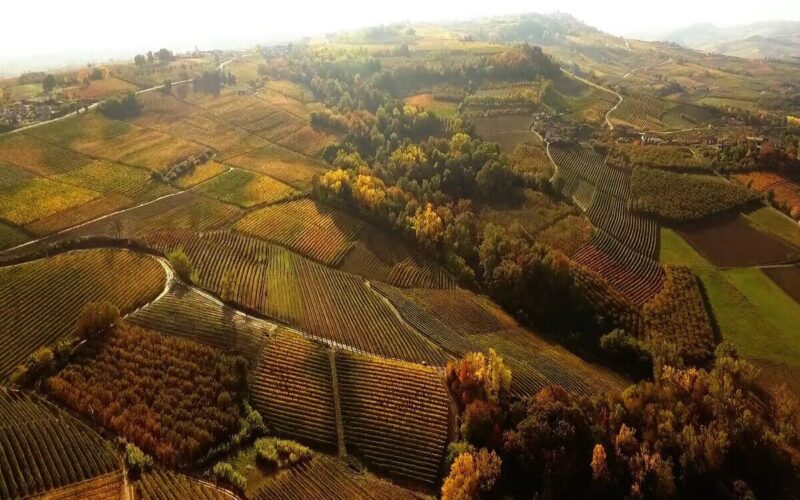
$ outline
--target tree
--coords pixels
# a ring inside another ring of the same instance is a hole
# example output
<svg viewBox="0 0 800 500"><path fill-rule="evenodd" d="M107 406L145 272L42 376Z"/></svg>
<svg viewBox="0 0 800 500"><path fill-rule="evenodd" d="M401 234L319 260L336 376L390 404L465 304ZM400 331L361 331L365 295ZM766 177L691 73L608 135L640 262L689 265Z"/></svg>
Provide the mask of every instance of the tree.
<svg viewBox="0 0 800 500"><path fill-rule="evenodd" d="M115 305L109 302L90 302L84 306L78 320L77 327L77 333L80 338L86 340L97 337L107 332L111 329L119 322L120 316L120 311Z"/></svg>
<svg viewBox="0 0 800 500"><path fill-rule="evenodd" d="M102 102L99 107L100 111L105 115L110 118L122 120L134 117L140 114L142 109L144 108L144 104L134 92L128 92L124 97L113 97Z"/></svg>
<svg viewBox="0 0 800 500"><path fill-rule="evenodd" d="M146 55L148 64L149 63L153 63L155 59L154 54L153 55L152 51L148 51Z"/></svg>
<svg viewBox="0 0 800 500"><path fill-rule="evenodd" d="M514 189L521 184L518 176L507 166L495 160L489 160L476 175L476 181L478 189L483 197L490 200L497 200L508 199L513 193Z"/></svg>
<svg viewBox="0 0 800 500"><path fill-rule="evenodd" d="M93 68L89 76L89 79L94 81L103 79L104 75L102 70L99 68Z"/></svg>
<svg viewBox="0 0 800 500"><path fill-rule="evenodd" d="M157 53L156 56L159 60L164 61L171 61L175 59L175 57L172 52L165 48L161 48Z"/></svg>
<svg viewBox="0 0 800 500"><path fill-rule="evenodd" d="M54 89L57 85L57 80L52 74L48 74L42 82L42 86L44 91L48 92Z"/></svg>
<svg viewBox="0 0 800 500"><path fill-rule="evenodd" d="M145 55L141 54L137 54L134 58L134 63L136 66L140 66L146 64L147 61Z"/></svg>
<svg viewBox="0 0 800 500"><path fill-rule="evenodd" d="M171 93L172 87L172 82L170 79L166 79L163 84L160 90L163 95L168 95Z"/></svg>
<svg viewBox="0 0 800 500"><path fill-rule="evenodd" d="M196 283L198 280L197 272L193 270L192 264L188 257L184 252L182 248L179 247L168 254L168 259L179 276L183 279L191 283Z"/></svg>
<svg viewBox="0 0 800 500"><path fill-rule="evenodd" d="M502 464L501 460L494 451L490 452L484 448L476 453L472 452L463 453L456 458L442 487L442 500L463 500L478 499L490 495L500 475Z"/></svg>

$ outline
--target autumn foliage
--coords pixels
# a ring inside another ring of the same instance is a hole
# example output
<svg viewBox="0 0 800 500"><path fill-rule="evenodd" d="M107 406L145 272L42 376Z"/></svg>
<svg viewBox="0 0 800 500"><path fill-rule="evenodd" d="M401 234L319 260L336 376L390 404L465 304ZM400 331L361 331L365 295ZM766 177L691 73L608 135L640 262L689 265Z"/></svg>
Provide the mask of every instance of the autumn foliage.
<svg viewBox="0 0 800 500"><path fill-rule="evenodd" d="M223 355L213 348L182 339L169 337L123 323L114 328L109 335L90 342L82 353L56 376L46 379L46 390L54 399L119 434L161 462L173 466L184 465L201 457L218 442L237 429L240 415L240 402L245 376L245 363L241 359Z"/></svg>

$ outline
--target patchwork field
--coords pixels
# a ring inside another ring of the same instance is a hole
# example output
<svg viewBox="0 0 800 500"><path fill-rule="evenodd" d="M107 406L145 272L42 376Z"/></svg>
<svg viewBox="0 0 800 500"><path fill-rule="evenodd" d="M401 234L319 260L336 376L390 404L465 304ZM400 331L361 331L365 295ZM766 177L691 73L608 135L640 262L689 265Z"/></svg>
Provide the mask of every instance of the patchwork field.
<svg viewBox="0 0 800 500"><path fill-rule="evenodd" d="M407 105L415 106L434 113L438 116L444 118L450 118L457 112L458 104L451 101L445 101L437 99L430 93L423 94L419 94L407 97L404 100Z"/></svg>
<svg viewBox="0 0 800 500"><path fill-rule="evenodd" d="M185 475L175 473L168 470L159 468L142 475L139 479L132 483L137 499L150 500L190 498L200 500L230 500L232 494L228 492L223 492L216 486L198 481Z"/></svg>
<svg viewBox="0 0 800 500"><path fill-rule="evenodd" d="M108 301L114 304L123 312L129 312L155 298L163 289L165 282L165 272L159 263L151 257L125 250L108 250L76 251L17 265L0 268L0 282L5 283L0 292L0 303L4 311L15 311L14 315L4 315L0 322L0 379L8 376L12 369L37 349L72 334L81 310L87 302Z"/></svg>
<svg viewBox="0 0 800 500"><path fill-rule="evenodd" d="M794 266L781 267L763 268L762 271L788 295L800 304L800 267Z"/></svg>
<svg viewBox="0 0 800 500"><path fill-rule="evenodd" d="M510 153L521 143L527 143L538 146L541 142L536 134L531 131L531 120L528 115L499 115L499 116L472 118L477 134L486 141L490 141L497 142L503 152Z"/></svg>

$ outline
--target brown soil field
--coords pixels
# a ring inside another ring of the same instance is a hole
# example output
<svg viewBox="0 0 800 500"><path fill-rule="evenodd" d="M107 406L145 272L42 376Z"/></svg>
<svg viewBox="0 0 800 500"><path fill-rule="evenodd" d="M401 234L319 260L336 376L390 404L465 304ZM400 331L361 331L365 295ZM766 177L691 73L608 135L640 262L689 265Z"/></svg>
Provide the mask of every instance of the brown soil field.
<svg viewBox="0 0 800 500"><path fill-rule="evenodd" d="M761 270L774 282L790 296L800 303L800 267L796 266L792 267L787 267L765 268Z"/></svg>
<svg viewBox="0 0 800 500"><path fill-rule="evenodd" d="M718 267L746 267L784 263L800 255L799 249L751 226L743 216L739 215L733 217L717 218L704 224L686 227L677 231L696 249Z"/></svg>

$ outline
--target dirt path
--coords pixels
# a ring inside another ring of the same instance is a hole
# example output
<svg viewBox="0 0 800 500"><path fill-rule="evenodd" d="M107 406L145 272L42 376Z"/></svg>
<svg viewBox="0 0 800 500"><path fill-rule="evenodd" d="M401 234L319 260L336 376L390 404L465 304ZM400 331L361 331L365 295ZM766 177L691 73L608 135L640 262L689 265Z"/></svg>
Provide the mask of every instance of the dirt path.
<svg viewBox="0 0 800 500"><path fill-rule="evenodd" d="M591 86L595 88L612 94L617 97L618 101L615 105L606 112L605 117L605 121L608 126L610 130L614 130L614 125L610 122L609 117L610 113L617 109L619 105L623 102L623 96L615 91L585 79L574 74L568 71L562 69L563 72L573 78L587 85Z"/></svg>

